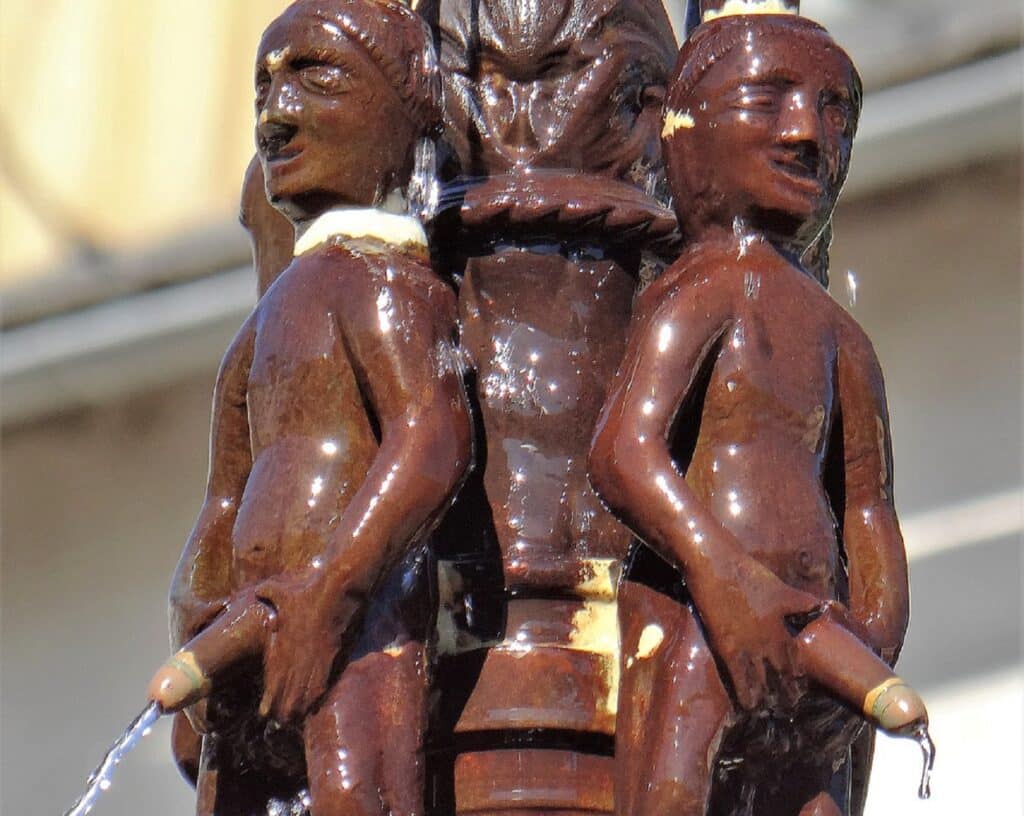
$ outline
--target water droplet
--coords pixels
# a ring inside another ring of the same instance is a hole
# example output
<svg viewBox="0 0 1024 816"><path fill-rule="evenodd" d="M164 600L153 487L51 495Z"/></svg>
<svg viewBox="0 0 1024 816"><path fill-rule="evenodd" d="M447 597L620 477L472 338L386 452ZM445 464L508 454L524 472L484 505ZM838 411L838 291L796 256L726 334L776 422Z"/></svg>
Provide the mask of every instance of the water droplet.
<svg viewBox="0 0 1024 816"><path fill-rule="evenodd" d="M926 800L931 798L931 776L934 765L935 755L935 745L931 738L927 725L922 725L914 732L913 737L918 743L921 748L923 756L923 768L921 781L918 794L920 799Z"/></svg>
<svg viewBox="0 0 1024 816"><path fill-rule="evenodd" d="M851 270L847 270L846 277L846 285L847 289L849 306L851 308L856 307L858 283L855 273Z"/></svg>

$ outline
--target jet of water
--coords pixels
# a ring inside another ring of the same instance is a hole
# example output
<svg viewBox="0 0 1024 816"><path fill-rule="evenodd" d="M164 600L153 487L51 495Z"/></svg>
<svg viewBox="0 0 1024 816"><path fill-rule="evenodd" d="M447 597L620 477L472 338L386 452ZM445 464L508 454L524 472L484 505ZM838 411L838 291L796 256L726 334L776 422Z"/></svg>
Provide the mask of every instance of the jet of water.
<svg viewBox="0 0 1024 816"><path fill-rule="evenodd" d="M109 789L112 783L112 776L116 767L122 760L141 740L151 732L153 726L161 716L162 712L158 704L153 701L143 711L128 727L124 733L114 744L100 764L87 781L87 789L81 798L63 816L85 816L91 812L98 798Z"/></svg>
<svg viewBox="0 0 1024 816"><path fill-rule="evenodd" d="M925 724L914 731L913 737L918 743L922 750L924 764L919 792L919 799L926 800L931 797L931 776L934 765L935 755L935 745Z"/></svg>

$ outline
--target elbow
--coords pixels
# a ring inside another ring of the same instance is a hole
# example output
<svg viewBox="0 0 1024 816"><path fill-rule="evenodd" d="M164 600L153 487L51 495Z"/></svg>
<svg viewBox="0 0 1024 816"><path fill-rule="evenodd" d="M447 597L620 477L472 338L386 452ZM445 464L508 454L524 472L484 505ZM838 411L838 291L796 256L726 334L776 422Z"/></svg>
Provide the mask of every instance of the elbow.
<svg viewBox="0 0 1024 816"><path fill-rule="evenodd" d="M460 486L473 461L473 444L472 429L468 411L458 409L448 403L414 416L405 417L404 430L396 441L400 450L404 452L404 466L427 477L426 483L436 486L438 504L444 501Z"/></svg>
<svg viewBox="0 0 1024 816"><path fill-rule="evenodd" d="M620 513L629 504L637 474L642 465L643 454L642 445L637 437L621 434L614 436L605 429L601 429L595 437L588 459L588 474L592 487L605 504L616 513Z"/></svg>

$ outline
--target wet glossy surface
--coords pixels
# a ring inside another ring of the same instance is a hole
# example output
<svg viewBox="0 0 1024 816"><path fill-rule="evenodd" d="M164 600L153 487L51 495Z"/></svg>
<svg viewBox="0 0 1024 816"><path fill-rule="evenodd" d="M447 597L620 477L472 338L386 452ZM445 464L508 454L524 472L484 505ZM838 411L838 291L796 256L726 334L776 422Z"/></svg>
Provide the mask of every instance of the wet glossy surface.
<svg viewBox="0 0 1024 816"><path fill-rule="evenodd" d="M423 747L428 673L425 647L433 622L433 562L420 542L452 497L472 458L470 424L456 350L456 299L451 289L431 272L423 242L389 241L387 228L363 237L324 229L340 208L362 207L362 220L373 219L374 207L396 207L409 180L418 139L435 121L438 78L431 66L426 25L399 4L343 0L302 0L271 25L261 44L256 66L257 140L262 173L251 167L242 205L264 294L227 353L217 381L207 497L172 586L173 634L213 685L211 697L189 711L192 724L203 736L198 772L198 813L217 815L282 812L421 813L424 785ZM281 221L266 210L267 197L288 217L298 236L315 231L319 239L294 259ZM195 745L177 724L181 765L195 767ZM376 220L393 228L402 218L387 213Z"/></svg>
<svg viewBox="0 0 1024 816"><path fill-rule="evenodd" d="M468 483L444 525L445 546L458 560L495 558L497 578L468 580L462 591L475 612L488 605L500 622L490 641L441 662L438 680L441 690L464 685L469 665L477 668L450 718L453 744L498 749L526 741L533 753L526 774L493 773L473 750L456 760L451 808L461 813L546 813L555 807L586 809L589 802L561 794L546 801L542 791L608 790L611 780L605 757L593 757L596 735L605 740L614 732L619 670L615 583L632 537L599 503L587 479L586 460L593 428L621 354L644 253L672 245L675 221L656 194L662 191L658 137L663 86L676 48L661 4L642 1L531 3L489 0L478 4L440 3L441 57L446 89L446 135L459 161L456 175L481 179L467 190L453 230L435 236L441 247L459 247L446 265L459 276L462 347L475 387L481 475Z"/></svg>
<svg viewBox="0 0 1024 816"><path fill-rule="evenodd" d="M679 260L638 298L628 346L591 453L591 478L605 500L684 577L693 606L677 607L638 588L622 594L624 675L617 745L617 805L621 814L704 813L810 814L848 812L849 757L858 724L822 690L859 709L869 692L892 675L870 648L894 660L907 624L906 560L892 502L890 449L882 379L870 342L797 260L826 226L847 168L860 97L859 81L848 59L819 27L798 18L774 15L710 16L684 46L668 96L663 145L680 224L690 244ZM667 726L651 734L642 730L650 706L668 706ZM727 671L719 679L708 645ZM798 641L792 635L823 612ZM788 789L773 784L781 776L791 781ZM707 763L718 753L717 774Z"/></svg>
<svg viewBox="0 0 1024 816"><path fill-rule="evenodd" d="M410 189L432 186L425 137L438 119L438 77L417 15L385 0L300 0L268 28L255 66L258 159L245 178L242 217L251 234L262 299L229 351L217 382L208 495L172 586L173 635L214 691L175 725L175 748L184 771L198 775L199 813L219 816L258 813L538 816L547 813L835 815L856 812L847 788L865 778L872 748L852 710L900 730L867 701L910 700L889 668L901 644L907 616L905 558L892 504L890 451L882 380L869 341L825 292L831 212L846 172L861 97L856 71L825 33L778 2L705 1L690 11L695 30L669 83L676 44L657 0L439 0L417 8L437 30L446 100L440 213L427 246L418 222L402 218ZM344 228L365 216L376 226L363 233Z"/></svg>

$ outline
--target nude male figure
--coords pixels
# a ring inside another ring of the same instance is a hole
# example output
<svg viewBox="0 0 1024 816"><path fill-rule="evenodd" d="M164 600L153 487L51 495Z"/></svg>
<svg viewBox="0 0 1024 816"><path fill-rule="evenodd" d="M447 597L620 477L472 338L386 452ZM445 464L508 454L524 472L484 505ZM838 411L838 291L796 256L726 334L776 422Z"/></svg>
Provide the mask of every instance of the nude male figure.
<svg viewBox="0 0 1024 816"><path fill-rule="evenodd" d="M730 814L837 816L848 813L847 762L857 726L837 703L805 687L794 635L800 626L821 613L841 622L891 663L900 649L908 618L906 559L893 505L890 445L881 371L867 336L797 260L827 222L845 176L860 102L860 82L848 58L818 26L801 18L753 14L705 22L684 47L667 101L663 145L676 207L688 246L677 262L638 298L627 351L597 432L590 460L591 479L602 497L658 554L681 571L693 603L682 603L628 582L621 594L624 666L618 740L617 813L627 816ZM731 780L711 799L716 769Z"/></svg>
<svg viewBox="0 0 1024 816"><path fill-rule="evenodd" d="M256 71L257 141L269 198L296 228L295 258L264 295L225 356L215 392L210 478L203 508L172 585L172 637L179 647L223 612L258 603L272 610L260 664L239 666L223 690L190 714L205 735L198 787L200 814L265 814L270 803L297 803L306 785L312 816L359 814L410 816L423 813L422 745L428 679L424 642L431 619L426 604L410 613L426 591L421 538L443 511L465 473L471 454L470 423L453 345L456 334L455 295L430 271L425 236L416 218L394 211L412 170L414 148L436 119L436 72L429 54L429 34L416 14L389 0L299 0L269 27L260 45Z"/></svg>

